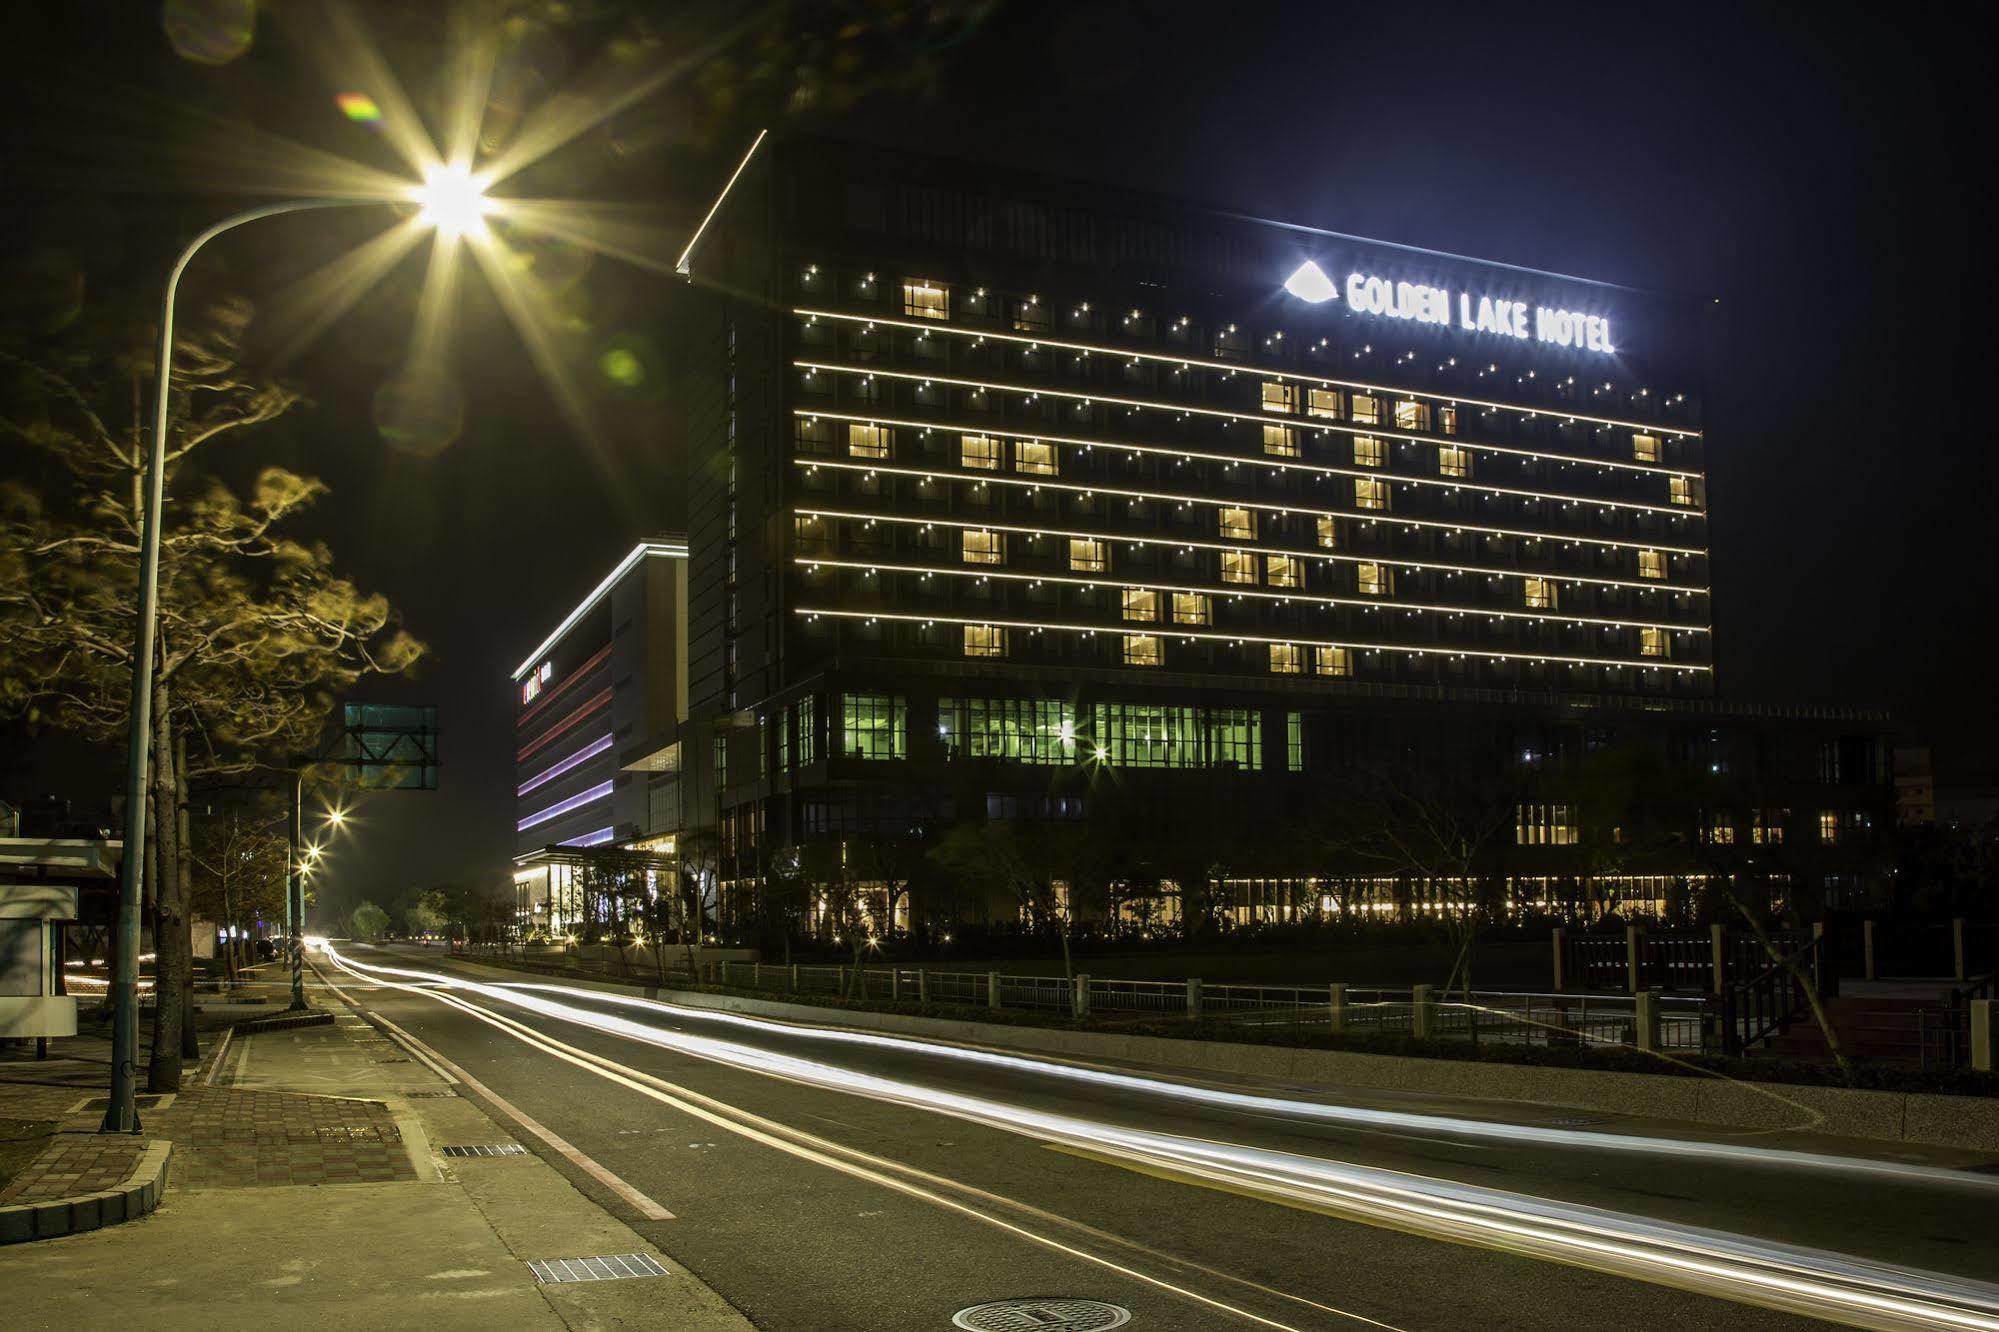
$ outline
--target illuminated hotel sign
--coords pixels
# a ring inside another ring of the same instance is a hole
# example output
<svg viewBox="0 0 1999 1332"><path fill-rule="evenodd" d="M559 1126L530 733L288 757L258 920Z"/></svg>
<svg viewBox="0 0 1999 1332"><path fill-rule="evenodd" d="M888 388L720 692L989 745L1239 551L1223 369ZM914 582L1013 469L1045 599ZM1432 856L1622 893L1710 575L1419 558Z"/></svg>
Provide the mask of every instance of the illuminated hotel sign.
<svg viewBox="0 0 1999 1332"><path fill-rule="evenodd" d="M1356 271L1347 276L1344 289L1347 305L1358 313L1405 320L1468 332L1490 334L1606 354L1615 354L1609 321L1604 317L1464 290L1457 291L1405 281L1395 281ZM1314 262L1306 261L1284 284L1290 293L1313 304L1340 297L1340 291Z"/></svg>

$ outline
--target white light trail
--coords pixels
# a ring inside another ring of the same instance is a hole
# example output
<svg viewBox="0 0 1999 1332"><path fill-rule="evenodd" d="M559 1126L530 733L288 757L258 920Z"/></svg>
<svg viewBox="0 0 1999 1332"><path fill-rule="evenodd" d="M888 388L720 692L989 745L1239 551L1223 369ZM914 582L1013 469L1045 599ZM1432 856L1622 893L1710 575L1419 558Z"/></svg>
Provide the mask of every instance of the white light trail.
<svg viewBox="0 0 1999 1332"><path fill-rule="evenodd" d="M664 1029L550 999L535 991L566 992L561 986L484 984L434 973L351 962L326 948L335 964L370 979L399 976L475 994L594 1031L780 1079L921 1109L1266 1199L1374 1223L1867 1327L1999 1329L1999 1287L1962 1278L1883 1264L1852 1256L1366 1166L1085 1120L838 1067L733 1041ZM1814 1166L1990 1187L1992 1180L1948 1171L1845 1158L1451 1119L1257 1097L981 1051L816 1028L800 1028L646 1000L566 989L578 997L844 1043L906 1048L1234 1108L1276 1108L1338 1122L1394 1123L1433 1131L1619 1150L1720 1156L1724 1159ZM478 1006L428 991L471 1012Z"/></svg>

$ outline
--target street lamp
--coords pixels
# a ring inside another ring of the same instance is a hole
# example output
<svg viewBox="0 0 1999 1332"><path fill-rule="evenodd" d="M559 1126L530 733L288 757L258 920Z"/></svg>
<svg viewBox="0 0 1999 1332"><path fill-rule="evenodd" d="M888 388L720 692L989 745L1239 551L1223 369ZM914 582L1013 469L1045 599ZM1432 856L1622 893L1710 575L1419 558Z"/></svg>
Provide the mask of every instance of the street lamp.
<svg viewBox="0 0 1999 1332"><path fill-rule="evenodd" d="M225 218L198 234L180 253L165 283L156 371L154 417L149 440L143 496L138 603L135 621L125 808L115 972L112 1075L102 1132L136 1133L140 1128L136 1110L137 984L149 738L151 726L151 684L158 610L158 580L163 481L174 344L174 314L178 284L191 259L212 239L256 220L323 208L401 202L419 205L418 220L453 238L478 230L494 205L484 194L490 182L464 165L437 165L426 171L424 181L401 199L331 198L293 200L252 208ZM298 950L302 927L302 886L294 881L287 886L291 949Z"/></svg>

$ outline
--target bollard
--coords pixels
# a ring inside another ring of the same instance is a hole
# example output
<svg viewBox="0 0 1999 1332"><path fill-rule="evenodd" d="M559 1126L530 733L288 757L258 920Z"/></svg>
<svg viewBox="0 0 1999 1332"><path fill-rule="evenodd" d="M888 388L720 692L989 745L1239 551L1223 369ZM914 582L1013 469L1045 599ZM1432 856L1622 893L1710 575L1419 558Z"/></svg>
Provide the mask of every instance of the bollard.
<svg viewBox="0 0 1999 1332"><path fill-rule="evenodd" d="M1189 978L1186 983L1186 995L1187 1017L1192 1021L1199 1021L1203 1014L1203 984L1200 978Z"/></svg>
<svg viewBox="0 0 1999 1332"><path fill-rule="evenodd" d="M1639 926L1626 926L1626 946L1628 989L1633 994L1640 992L1642 979L1642 962L1644 931Z"/></svg>
<svg viewBox="0 0 1999 1332"><path fill-rule="evenodd" d="M1553 984L1552 989L1556 992L1560 992L1565 988L1564 957L1566 934L1565 928L1557 926L1552 930L1552 950L1553 954L1552 971Z"/></svg>
<svg viewBox="0 0 1999 1332"><path fill-rule="evenodd" d="M1347 987L1345 983L1331 983L1329 987L1329 1003L1328 1007L1330 1026L1334 1032L1344 1032L1347 1026Z"/></svg>
<svg viewBox="0 0 1999 1332"><path fill-rule="evenodd" d="M891 974L890 997L892 1001L899 1000L900 992L901 967L891 967Z"/></svg>
<svg viewBox="0 0 1999 1332"><path fill-rule="evenodd" d="M1435 1008L1434 1001L1434 985L1422 984L1412 987L1411 1016L1411 1036L1420 1040L1429 1039L1432 1034Z"/></svg>
<svg viewBox="0 0 1999 1332"><path fill-rule="evenodd" d="M919 968L916 973L917 979L917 995L919 1005L927 1005L929 1001L927 990L927 970Z"/></svg>
<svg viewBox="0 0 1999 1332"><path fill-rule="evenodd" d="M1975 1071L1992 1072L1999 1069L1999 1001L1987 999L1977 999L1969 1001L1970 1052L1971 1066Z"/></svg>
<svg viewBox="0 0 1999 1332"><path fill-rule="evenodd" d="M1073 988L1073 1016L1080 1019L1089 1017L1089 975L1079 974L1074 977Z"/></svg>
<svg viewBox="0 0 1999 1332"><path fill-rule="evenodd" d="M789 979L790 991L795 994L799 991L799 965L794 963L789 966Z"/></svg>
<svg viewBox="0 0 1999 1332"><path fill-rule="evenodd" d="M1642 991L1634 995L1634 1041L1639 1051L1658 1052L1661 1042L1661 1018L1658 995L1650 991Z"/></svg>
<svg viewBox="0 0 1999 1332"><path fill-rule="evenodd" d="M753 988L759 990L764 988L761 974L762 970L762 966L761 961L752 963L753 969Z"/></svg>
<svg viewBox="0 0 1999 1332"><path fill-rule="evenodd" d="M990 1009L997 1010L1002 1007L1002 995L1000 973L990 970L987 974L987 1005Z"/></svg>
<svg viewBox="0 0 1999 1332"><path fill-rule="evenodd" d="M1953 968L1953 978L1959 981L1968 980L1966 942L1966 923L1965 918L1960 917L1952 919Z"/></svg>
<svg viewBox="0 0 1999 1332"><path fill-rule="evenodd" d="M1727 938L1726 927L1720 924L1711 924L1710 929L1711 957L1711 979L1710 992L1717 995L1724 993L1728 985L1727 969Z"/></svg>
<svg viewBox="0 0 1999 1332"><path fill-rule="evenodd" d="M1862 921L1863 969L1863 978L1868 981L1877 980L1876 948L1875 941L1875 920L1867 919Z"/></svg>

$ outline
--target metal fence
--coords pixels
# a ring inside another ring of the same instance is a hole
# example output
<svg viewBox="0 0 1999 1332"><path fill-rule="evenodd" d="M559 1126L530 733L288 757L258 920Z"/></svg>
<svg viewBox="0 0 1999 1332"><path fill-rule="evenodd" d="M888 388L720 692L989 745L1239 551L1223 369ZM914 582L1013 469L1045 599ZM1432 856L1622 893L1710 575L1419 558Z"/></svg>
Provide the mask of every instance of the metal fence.
<svg viewBox="0 0 1999 1332"><path fill-rule="evenodd" d="M1719 1009L1705 996L1484 991L1440 993L1430 987L1352 989L1343 985L1283 986L1010 974L890 966L778 965L731 962L717 964L707 977L734 988L781 994L828 995L966 1009L1028 1011L1083 1020L1109 1028L1150 1023L1195 1023L1527 1046L1621 1045L1663 1051L1695 1052L1720 1048Z"/></svg>

